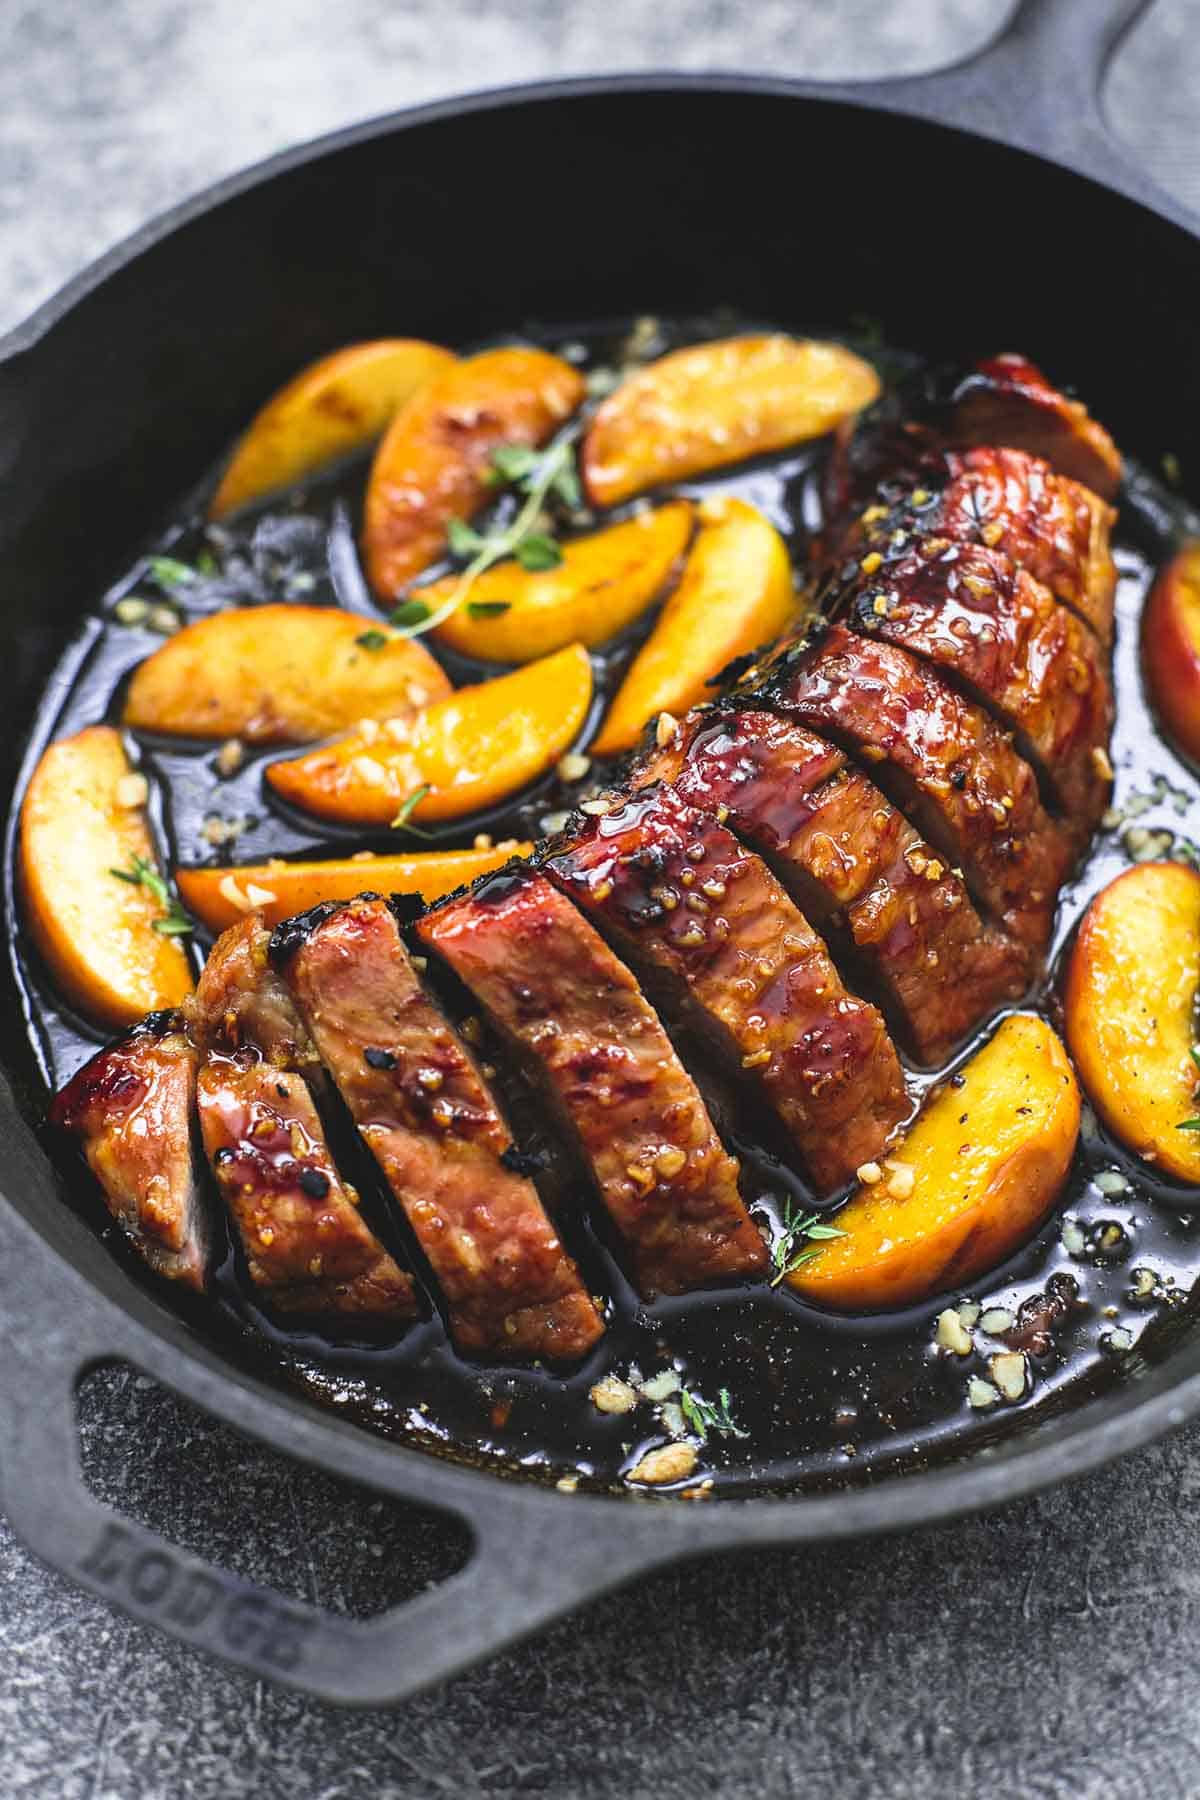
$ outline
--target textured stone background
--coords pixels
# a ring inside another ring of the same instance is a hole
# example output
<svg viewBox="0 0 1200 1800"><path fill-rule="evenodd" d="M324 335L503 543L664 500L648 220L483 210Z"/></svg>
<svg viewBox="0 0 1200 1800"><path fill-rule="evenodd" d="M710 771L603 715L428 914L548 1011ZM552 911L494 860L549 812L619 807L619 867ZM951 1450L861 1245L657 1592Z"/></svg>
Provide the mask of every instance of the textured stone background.
<svg viewBox="0 0 1200 1800"><path fill-rule="evenodd" d="M120 1618L33 1563L0 1522L0 1795L76 1800L417 1800L502 1793L646 1797L689 1791L758 1800L1004 1794L1021 1799L1200 1796L1200 1427L1072 1487L991 1516L888 1543L730 1557L660 1576L394 1712L343 1716L227 1672ZM0 329L15 322L79 266L156 210L223 173L292 141L417 98L549 73L664 66L846 75L922 69L980 42L1008 9L1005 0L608 0L602 5L538 0L50 0L0 0ZM87 1468L99 1491L188 1545L327 1604L358 1609L372 1596L399 1597L444 1566L445 1544L423 1521L251 1448L130 1373L93 1379L80 1408ZM1200 207L1200 148L1194 126L1200 67L1198 0L1162 0L1128 45L1108 87L1109 111L1120 133L1163 180ZM1131 354L1114 322L1113 355Z"/></svg>

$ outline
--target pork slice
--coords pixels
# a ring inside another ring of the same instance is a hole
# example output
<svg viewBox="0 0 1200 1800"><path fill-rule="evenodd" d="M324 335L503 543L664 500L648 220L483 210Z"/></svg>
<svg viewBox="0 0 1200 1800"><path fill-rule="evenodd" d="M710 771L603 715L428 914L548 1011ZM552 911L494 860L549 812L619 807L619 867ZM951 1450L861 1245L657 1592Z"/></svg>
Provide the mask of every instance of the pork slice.
<svg viewBox="0 0 1200 1800"><path fill-rule="evenodd" d="M1047 461L1054 469L1091 489L1105 501L1114 500L1123 478L1121 457L1109 433L1089 415L1085 407L1056 389L1039 368L1017 353L1006 353L983 360L953 391L945 430L953 443L966 446L1000 446L1025 450Z"/></svg>
<svg viewBox="0 0 1200 1800"><path fill-rule="evenodd" d="M302 1076L259 1061L246 1062L214 1055L202 1067L196 1087L203 1144L243 1245L251 1278L267 1303L281 1312L371 1319L414 1317L418 1309L412 1278L401 1270L362 1218L357 1191L338 1175L311 1094Z"/></svg>
<svg viewBox="0 0 1200 1800"><path fill-rule="evenodd" d="M581 1356L602 1335L602 1321L531 1182L514 1167L513 1141L478 1067L423 985L404 948L395 919L384 900L365 897L333 910L320 909L311 929L284 927L275 939L285 979L324 1062L411 1225L448 1300L451 1332L463 1350L561 1359Z"/></svg>
<svg viewBox="0 0 1200 1800"><path fill-rule="evenodd" d="M590 819L567 846L551 845L544 872L584 909L665 998L689 1018L777 1116L822 1191L849 1180L858 1166L877 1157L908 1108L904 1079L879 1010L846 991L823 943L760 858L744 848L716 818L687 805L668 785L639 790L603 816Z"/></svg>
<svg viewBox="0 0 1200 1800"><path fill-rule="evenodd" d="M717 709L682 720L674 740L646 764L641 775L669 777L683 800L728 821L737 833L768 857L806 915L822 929L843 922L866 966L883 987L913 1052L922 1062L938 1062L995 1008L1025 992L1033 974L1029 950L980 916L960 878L862 772L847 764L844 755L790 719L763 711Z"/></svg>
<svg viewBox="0 0 1200 1800"><path fill-rule="evenodd" d="M470 893L442 904L416 926L420 938L447 961L499 1030L537 1074L559 1121L574 1140L603 1203L632 1253L637 1284L644 1295L684 1293L707 1282L756 1273L767 1263L763 1240L738 1194L738 1163L724 1151L699 1093L633 976L581 914L543 875L528 869L492 877Z"/></svg>
<svg viewBox="0 0 1200 1800"><path fill-rule="evenodd" d="M852 516L837 553L844 560L856 562L876 551L889 563L905 553L917 539L933 536L997 551L1041 583L1082 618L1106 650L1112 645L1116 570L1109 544L1115 511L1087 487L1055 472L1044 460L1015 449L982 448L929 452L910 469L889 470L863 509Z"/></svg>
<svg viewBox="0 0 1200 1800"><path fill-rule="evenodd" d="M1109 802L1112 775L1106 751L1113 720L1112 691L1100 646L1092 633L1039 582L996 550L923 537L897 560L880 565L878 556L867 556L836 610L859 631L891 642L947 672L1015 734L1018 747L1038 773L1044 790L1081 849Z"/></svg>
<svg viewBox="0 0 1200 1800"><path fill-rule="evenodd" d="M270 935L259 914L250 914L223 933L214 946L187 1006L191 1034L206 1059L199 1081L200 1120L207 1154L245 1252L248 1273L267 1301L278 1310L344 1318L413 1317L418 1310L413 1278L401 1268L360 1213L357 1190L339 1176L314 1099L327 1085L324 1071L288 988L269 960ZM287 1151L290 1139L303 1149Z"/></svg>
<svg viewBox="0 0 1200 1800"><path fill-rule="evenodd" d="M154 1272L201 1292L206 1285L211 1229L196 1175L192 1125L198 1059L177 1013L159 1013L151 1015L124 1038L95 1055L56 1096L49 1111L51 1123L79 1138L86 1161L101 1186L108 1209Z"/></svg>
<svg viewBox="0 0 1200 1800"><path fill-rule="evenodd" d="M795 644L759 673L743 695L794 718L851 749L951 867L961 870L984 910L1016 941L1039 952L1050 938L1058 892L1076 857L1078 839L1048 816L1039 800L1036 777L998 725L979 707L953 690L937 669L893 645L861 636L836 623L810 645Z"/></svg>

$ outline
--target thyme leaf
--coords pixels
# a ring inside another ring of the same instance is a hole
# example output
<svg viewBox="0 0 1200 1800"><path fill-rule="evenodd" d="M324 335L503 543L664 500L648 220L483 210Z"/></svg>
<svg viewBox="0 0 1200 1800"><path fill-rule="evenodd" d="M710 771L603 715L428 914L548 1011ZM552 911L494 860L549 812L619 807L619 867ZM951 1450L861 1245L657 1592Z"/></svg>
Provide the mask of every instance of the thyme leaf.
<svg viewBox="0 0 1200 1800"><path fill-rule="evenodd" d="M679 1405L685 1421L702 1443L706 1442L710 1431L722 1435L744 1438L749 1434L738 1426L732 1415L730 1395L728 1388L720 1388L717 1402L710 1402L698 1393L685 1389L680 1394Z"/></svg>
<svg viewBox="0 0 1200 1800"><path fill-rule="evenodd" d="M521 445L499 445L492 451L489 485L515 485L525 498L509 525L481 533L466 521L452 518L447 524L447 541L452 555L470 558L440 606L431 611L425 603L412 598L399 604L390 618L408 636L417 636L435 628L459 609L468 599L478 577L500 560L514 556L527 571L553 569L562 559L561 549L553 537L537 528L543 506L552 494L568 505L579 504L580 487L574 464L574 443L570 436L561 436L540 453Z"/></svg>
<svg viewBox="0 0 1200 1800"><path fill-rule="evenodd" d="M356 637L355 644L370 651L377 651L386 646L388 639L384 632L374 629L369 629Z"/></svg>
<svg viewBox="0 0 1200 1800"><path fill-rule="evenodd" d="M135 853L128 869L111 868L109 873L132 886L145 888L165 911L163 917L152 921L152 928L164 936L178 936L190 933L195 927L179 901L171 892L164 878L149 860Z"/></svg>
<svg viewBox="0 0 1200 1800"><path fill-rule="evenodd" d="M784 1208L782 1221L783 1232L772 1248L771 1259L775 1272L770 1283L771 1288L778 1286L788 1275L818 1254L820 1242L839 1238L846 1235L842 1230L824 1222L820 1213L814 1211L806 1214L788 1204Z"/></svg>
<svg viewBox="0 0 1200 1800"><path fill-rule="evenodd" d="M149 574L159 586L169 591L175 587L189 585L197 579L197 569L181 560L168 556L161 555L150 558L148 566Z"/></svg>
<svg viewBox="0 0 1200 1800"><path fill-rule="evenodd" d="M396 815L391 822L391 829L405 831L417 836L428 837L432 835L411 822L411 817L415 809L431 791L431 785L427 783L418 787L407 795Z"/></svg>

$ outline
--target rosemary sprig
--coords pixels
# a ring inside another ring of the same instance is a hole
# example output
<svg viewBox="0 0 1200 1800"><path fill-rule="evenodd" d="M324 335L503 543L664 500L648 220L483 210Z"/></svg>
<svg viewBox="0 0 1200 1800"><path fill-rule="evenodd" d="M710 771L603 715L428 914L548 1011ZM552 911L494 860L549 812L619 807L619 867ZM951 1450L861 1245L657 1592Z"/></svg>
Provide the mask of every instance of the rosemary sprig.
<svg viewBox="0 0 1200 1800"><path fill-rule="evenodd" d="M178 899L170 891L164 878L146 858L134 853L129 869L111 869L109 873L132 886L145 888L160 905L166 909L163 917L152 921L152 928L164 936L178 936L192 933L194 926Z"/></svg>
<svg viewBox="0 0 1200 1800"><path fill-rule="evenodd" d="M729 1389L721 1388L716 1402L710 1402L697 1393L685 1389L680 1393L679 1405L685 1421L702 1443L707 1441L708 1434L712 1432L722 1435L744 1438L749 1434L738 1426L732 1415Z"/></svg>
<svg viewBox="0 0 1200 1800"><path fill-rule="evenodd" d="M414 595L401 602L391 614L391 622L407 636L418 636L435 628L463 605L481 574L496 563L513 555L524 569L534 572L555 568L562 560L562 550L554 538L533 528L551 493L571 506L579 505L580 489L574 463L574 439L563 436L540 453L519 445L500 445L491 453L490 485L514 484L525 496L524 502L508 526L482 534L463 519L450 519L447 530L448 545L453 555L469 558L443 603L434 610Z"/></svg>
<svg viewBox="0 0 1200 1800"><path fill-rule="evenodd" d="M198 577L198 569L176 558L164 555L160 555L151 558L148 565L149 574L159 586L169 591L177 587L192 584Z"/></svg>
<svg viewBox="0 0 1200 1800"><path fill-rule="evenodd" d="M778 1286L788 1275L819 1253L819 1242L840 1238L846 1235L843 1231L824 1222L819 1212L802 1213L785 1204L782 1221L784 1231L772 1247L771 1258L775 1272L770 1283L771 1288Z"/></svg>

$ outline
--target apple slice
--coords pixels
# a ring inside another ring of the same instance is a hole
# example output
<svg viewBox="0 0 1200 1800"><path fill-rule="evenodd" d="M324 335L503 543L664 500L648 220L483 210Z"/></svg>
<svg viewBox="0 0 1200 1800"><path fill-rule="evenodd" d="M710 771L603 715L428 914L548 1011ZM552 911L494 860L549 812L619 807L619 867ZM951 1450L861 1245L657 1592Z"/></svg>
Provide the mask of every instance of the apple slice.
<svg viewBox="0 0 1200 1800"><path fill-rule="evenodd" d="M236 445L208 510L214 520L300 481L326 465L375 440L415 391L457 361L451 352L433 344L413 339L386 339L350 345L311 364L267 401Z"/></svg>
<svg viewBox="0 0 1200 1800"><path fill-rule="evenodd" d="M529 572L513 559L486 570L470 588L467 601L438 626L433 635L463 653L486 660L521 663L549 654L574 641L595 648L623 631L663 592L685 550L692 530L693 508L688 501L677 501L564 544L561 564L542 572ZM451 577L419 589L420 598L433 609L448 599L459 578Z"/></svg>
<svg viewBox="0 0 1200 1800"><path fill-rule="evenodd" d="M155 928L167 922L169 907L137 874L138 867L156 879L155 854L145 815L146 783L130 766L119 731L109 726L93 726L47 747L35 770L22 803L20 832L21 884L26 919L49 969L71 1003L105 1028L125 1028L152 1011L177 1006L193 988L191 970L179 937Z"/></svg>
<svg viewBox="0 0 1200 1800"><path fill-rule="evenodd" d="M798 1294L838 1310L878 1310L910 1304L971 1279L1002 1261L1032 1234L1053 1203L1069 1171L1079 1131L1081 1106L1078 1087L1064 1048L1050 1027L1034 1015L1016 1014L1005 1019L989 1042L927 1101L917 1119L871 1185L860 1184L831 1222L844 1235L821 1243L786 1279Z"/></svg>
<svg viewBox="0 0 1200 1800"><path fill-rule="evenodd" d="M257 744L309 742L347 728L360 720L403 716L453 691L440 665L417 641L351 612L325 607L283 603L229 609L199 620L179 631L134 671L126 699L124 723L137 729L194 738L222 740L235 737Z"/></svg>
<svg viewBox="0 0 1200 1800"><path fill-rule="evenodd" d="M734 658L778 637L796 617L797 604L786 546L766 517L744 501L726 499L704 502L699 509L701 523L679 583L621 684L593 748L597 755L615 754L633 747L649 719L662 712L679 715L704 698L711 698L710 681Z"/></svg>
<svg viewBox="0 0 1200 1800"><path fill-rule="evenodd" d="M1184 753L1200 762L1200 542L1185 545L1158 574L1143 612L1141 647L1144 673L1150 696L1166 729Z"/></svg>
<svg viewBox="0 0 1200 1800"><path fill-rule="evenodd" d="M873 402L882 390L872 365L838 345L777 334L741 337L697 345L665 355L628 378L600 406L588 430L582 451L582 474L587 495L595 506L612 506L643 491L825 435Z"/></svg>
<svg viewBox="0 0 1200 1800"><path fill-rule="evenodd" d="M178 868L174 877L186 908L217 934L255 910L270 927L326 901L350 899L366 891L415 895L427 904L453 892L516 857L532 853L532 843L510 841L485 849L415 852L406 856L365 853L349 858L320 861L273 862L222 868Z"/></svg>
<svg viewBox="0 0 1200 1800"><path fill-rule="evenodd" d="M1067 1039L1087 1094L1112 1133L1167 1176L1200 1183L1200 1130L1181 1128L1200 1113L1200 1070L1193 1054L1198 1039L1194 1013L1200 970L1200 874L1177 863L1146 863L1122 873L1093 899L1082 921L1070 959L1064 997Z"/></svg>
<svg viewBox="0 0 1200 1800"><path fill-rule="evenodd" d="M354 733L302 757L270 764L266 772L270 785L285 800L320 817L363 826L387 826L398 821L418 824L456 818L498 803L544 773L568 749L583 727L592 698L592 668L585 648L576 643L551 656L481 685L462 689L411 717Z"/></svg>
<svg viewBox="0 0 1200 1800"><path fill-rule="evenodd" d="M584 399L584 379L569 363L540 349L518 347L494 350L461 361L416 393L397 415L376 452L365 497L364 552L370 582L382 600L392 603L415 576L445 552L449 520L470 518L488 498L492 452L501 445L540 446Z"/></svg>

